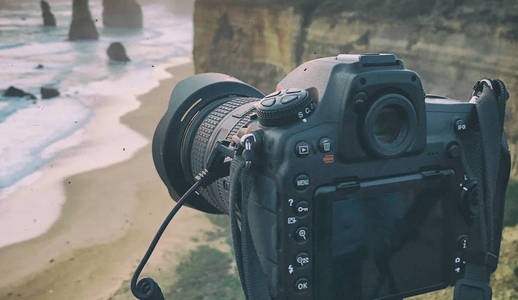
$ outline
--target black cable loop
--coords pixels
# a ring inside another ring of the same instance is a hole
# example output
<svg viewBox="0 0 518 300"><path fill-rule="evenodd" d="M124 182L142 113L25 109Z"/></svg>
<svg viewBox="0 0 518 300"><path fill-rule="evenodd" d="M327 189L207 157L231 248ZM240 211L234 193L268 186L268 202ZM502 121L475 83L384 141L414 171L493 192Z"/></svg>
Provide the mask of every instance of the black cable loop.
<svg viewBox="0 0 518 300"><path fill-rule="evenodd" d="M141 279L137 284L137 280L155 248L163 233L175 215L192 193L204 183L205 174L200 173L199 178L180 199L163 222L152 241L146 253L139 264L131 280L131 290L134 296L140 299L153 300L164 299L161 291L157 283L150 278Z"/></svg>

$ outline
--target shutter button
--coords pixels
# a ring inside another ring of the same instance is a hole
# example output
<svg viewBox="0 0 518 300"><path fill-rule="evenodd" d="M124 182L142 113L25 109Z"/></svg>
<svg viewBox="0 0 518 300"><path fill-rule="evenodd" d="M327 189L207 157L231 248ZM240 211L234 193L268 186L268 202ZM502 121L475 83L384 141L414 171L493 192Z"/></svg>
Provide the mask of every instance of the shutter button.
<svg viewBox="0 0 518 300"><path fill-rule="evenodd" d="M274 105L276 101L276 98L267 98L261 101L261 105L265 107L269 107Z"/></svg>

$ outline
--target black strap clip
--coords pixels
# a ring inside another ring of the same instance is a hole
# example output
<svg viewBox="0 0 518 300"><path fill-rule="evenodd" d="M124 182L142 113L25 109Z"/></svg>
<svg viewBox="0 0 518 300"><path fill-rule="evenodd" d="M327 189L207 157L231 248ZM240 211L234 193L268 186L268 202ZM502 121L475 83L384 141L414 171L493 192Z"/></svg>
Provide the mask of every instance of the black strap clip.
<svg viewBox="0 0 518 300"><path fill-rule="evenodd" d="M453 300L491 300L492 296L492 290L489 284L490 273L487 266L468 263L465 269L464 278L460 279L456 281L454 295Z"/></svg>
<svg viewBox="0 0 518 300"><path fill-rule="evenodd" d="M476 280L463 278L458 280L455 285L454 300L491 300L492 296L492 292L491 288L487 282L480 281Z"/></svg>
<svg viewBox="0 0 518 300"><path fill-rule="evenodd" d="M249 169L250 168L252 167L254 159L255 159L255 145L256 145L258 141L256 137L253 133L248 133L250 134L243 135L240 140L240 143L243 148L243 150L242 155L245 161L245 167Z"/></svg>

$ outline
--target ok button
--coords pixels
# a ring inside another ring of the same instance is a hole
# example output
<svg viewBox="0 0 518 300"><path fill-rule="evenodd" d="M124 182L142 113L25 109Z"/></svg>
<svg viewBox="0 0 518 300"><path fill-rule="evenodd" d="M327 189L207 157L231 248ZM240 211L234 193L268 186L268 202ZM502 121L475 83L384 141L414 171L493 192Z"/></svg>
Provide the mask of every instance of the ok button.
<svg viewBox="0 0 518 300"><path fill-rule="evenodd" d="M309 280L306 278L299 278L295 283L295 290L299 292L304 292L308 290L309 290L310 285L309 284Z"/></svg>

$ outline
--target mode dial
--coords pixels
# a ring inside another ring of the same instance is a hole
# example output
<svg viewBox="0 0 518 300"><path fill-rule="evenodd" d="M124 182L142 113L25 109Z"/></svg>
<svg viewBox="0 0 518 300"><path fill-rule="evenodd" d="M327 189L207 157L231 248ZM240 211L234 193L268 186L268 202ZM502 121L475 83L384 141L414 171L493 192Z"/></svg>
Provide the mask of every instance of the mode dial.
<svg viewBox="0 0 518 300"><path fill-rule="evenodd" d="M271 126L286 125L293 122L307 118L314 111L314 104L309 94L306 90L290 88L291 89L282 90L271 93L255 104L259 121L264 126Z"/></svg>

